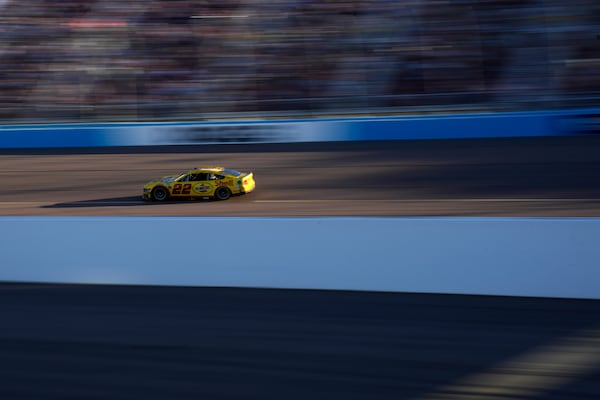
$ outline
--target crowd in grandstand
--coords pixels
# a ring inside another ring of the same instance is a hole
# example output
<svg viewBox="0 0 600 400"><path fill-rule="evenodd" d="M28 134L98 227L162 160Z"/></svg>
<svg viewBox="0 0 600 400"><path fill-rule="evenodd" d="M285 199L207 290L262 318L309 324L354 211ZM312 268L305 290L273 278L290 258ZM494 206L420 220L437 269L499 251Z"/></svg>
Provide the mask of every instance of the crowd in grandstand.
<svg viewBox="0 0 600 400"><path fill-rule="evenodd" d="M349 109L399 109L416 106L485 104L531 106L541 101L564 101L572 96L592 99L600 93L600 1L583 0L367 0L0 0L0 117L3 121L37 119L118 118L127 119L183 117L194 118L217 113Z"/></svg>

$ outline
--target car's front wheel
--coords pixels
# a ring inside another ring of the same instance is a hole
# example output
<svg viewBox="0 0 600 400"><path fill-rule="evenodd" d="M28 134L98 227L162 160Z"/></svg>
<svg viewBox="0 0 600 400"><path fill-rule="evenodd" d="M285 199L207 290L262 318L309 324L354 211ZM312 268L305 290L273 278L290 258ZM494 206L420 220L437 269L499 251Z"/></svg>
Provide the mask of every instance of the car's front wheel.
<svg viewBox="0 0 600 400"><path fill-rule="evenodd" d="M218 187L215 191L215 198L219 200L228 200L231 195L231 191L226 187Z"/></svg>
<svg viewBox="0 0 600 400"><path fill-rule="evenodd" d="M152 199L155 201L164 201L168 199L169 194L166 188L162 187L157 187L153 189L152 194Z"/></svg>

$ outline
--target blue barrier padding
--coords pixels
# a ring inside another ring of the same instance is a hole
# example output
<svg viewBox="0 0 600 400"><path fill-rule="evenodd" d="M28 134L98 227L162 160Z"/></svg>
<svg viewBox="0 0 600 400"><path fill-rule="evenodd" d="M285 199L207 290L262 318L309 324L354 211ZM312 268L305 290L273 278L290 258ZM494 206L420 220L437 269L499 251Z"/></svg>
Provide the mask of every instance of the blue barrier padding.
<svg viewBox="0 0 600 400"><path fill-rule="evenodd" d="M50 148L73 147L100 147L110 145L107 141L106 128L82 128L66 128L50 129L46 128L30 129L4 129L0 130L0 148Z"/></svg>
<svg viewBox="0 0 600 400"><path fill-rule="evenodd" d="M400 140L510 137L533 136L559 136L595 133L600 132L600 117L600 108L525 112L454 114L441 114L426 116L333 118L311 119L247 121L176 122L168 123L107 123L40 125L14 125L0 126L0 148L47 148L70 147L135 146L187 144L328 141Z"/></svg>
<svg viewBox="0 0 600 400"><path fill-rule="evenodd" d="M352 124L349 140L380 140L425 139L474 138L499 137L546 136L552 136L562 134L554 128L553 117L546 115L486 115L484 116L434 118L400 119L391 121L387 120L377 121L360 121Z"/></svg>

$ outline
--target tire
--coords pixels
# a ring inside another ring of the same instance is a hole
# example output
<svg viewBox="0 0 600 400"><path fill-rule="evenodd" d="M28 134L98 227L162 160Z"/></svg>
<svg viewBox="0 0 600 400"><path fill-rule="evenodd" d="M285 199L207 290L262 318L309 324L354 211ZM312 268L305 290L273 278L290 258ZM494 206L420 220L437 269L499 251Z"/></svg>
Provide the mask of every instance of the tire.
<svg viewBox="0 0 600 400"><path fill-rule="evenodd" d="M229 188L222 186L220 187L219 187L215 190L214 197L219 200L226 200L230 198L231 194L231 192Z"/></svg>
<svg viewBox="0 0 600 400"><path fill-rule="evenodd" d="M158 201L158 202L167 200L169 196L169 193L167 189L159 186L159 187L154 188L152 192L152 198L154 201Z"/></svg>

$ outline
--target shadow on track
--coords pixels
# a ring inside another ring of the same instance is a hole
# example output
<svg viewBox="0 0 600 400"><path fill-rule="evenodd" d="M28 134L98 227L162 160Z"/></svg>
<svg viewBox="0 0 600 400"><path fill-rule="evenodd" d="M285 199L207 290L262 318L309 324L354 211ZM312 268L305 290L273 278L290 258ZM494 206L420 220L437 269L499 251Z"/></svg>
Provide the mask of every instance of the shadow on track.
<svg viewBox="0 0 600 400"><path fill-rule="evenodd" d="M125 197L120 197L97 199L77 201L57 203L55 204L42 206L42 208L69 208L92 207L108 207L139 206L147 204L158 204L143 201L140 196L129 196Z"/></svg>
<svg viewBox="0 0 600 400"><path fill-rule="evenodd" d="M125 197L120 197L96 199L57 203L40 207L43 208L53 209L68 208L101 207L105 207L152 206L156 206L182 203L180 204L191 203L206 203L219 202L219 200L209 198L201 199L179 199L163 201L164 202L146 201L139 196L127 196Z"/></svg>
<svg viewBox="0 0 600 400"><path fill-rule="evenodd" d="M598 372L600 301L592 300L340 291L89 285L49 285L0 283L0 351L2 355L0 399L92 398L162 400L167 399L234 399L289 400L322 399L335 400L516 399L555 400L600 398L600 376Z"/></svg>

